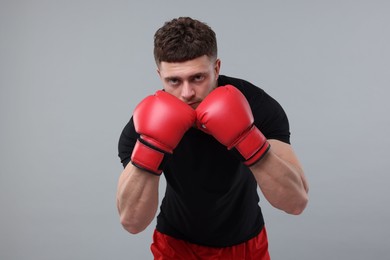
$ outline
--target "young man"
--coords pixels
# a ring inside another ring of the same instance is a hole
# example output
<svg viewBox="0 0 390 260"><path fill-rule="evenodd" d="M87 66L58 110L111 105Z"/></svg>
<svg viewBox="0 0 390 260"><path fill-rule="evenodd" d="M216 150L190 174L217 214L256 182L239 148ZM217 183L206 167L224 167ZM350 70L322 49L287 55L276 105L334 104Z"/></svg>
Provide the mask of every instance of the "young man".
<svg viewBox="0 0 390 260"><path fill-rule="evenodd" d="M308 185L301 166L290 144L289 124L285 112L277 102L261 89L244 80L220 75L221 62L217 57L217 46L215 33L208 25L188 17L182 17L167 22L156 32L154 40L154 53L158 74L162 81L163 89L141 101L135 109L131 119L122 132L119 142L119 153L124 169L119 179L117 201L121 222L125 229L134 234L143 231L154 219L158 206L158 190L160 177L163 172L167 182L166 190L160 209L151 247L155 259L269 259L267 236L256 187L261 189L264 196L273 206L290 214L301 214L308 201Z"/></svg>

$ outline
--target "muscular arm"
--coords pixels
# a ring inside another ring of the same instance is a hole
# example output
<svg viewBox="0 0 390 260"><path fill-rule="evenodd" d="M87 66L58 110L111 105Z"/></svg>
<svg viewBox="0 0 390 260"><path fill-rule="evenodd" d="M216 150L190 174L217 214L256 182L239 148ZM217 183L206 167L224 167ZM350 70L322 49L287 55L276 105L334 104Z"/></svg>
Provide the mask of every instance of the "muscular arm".
<svg viewBox="0 0 390 260"><path fill-rule="evenodd" d="M291 146L290 145L277 140L268 140L271 145L271 148L264 158L252 166L250 168L255 177L260 188L265 197L273 206L290 214L298 215L304 210L308 202L308 184L301 166Z"/></svg>
<svg viewBox="0 0 390 260"><path fill-rule="evenodd" d="M154 218L158 207L158 190L160 177L143 171L129 163L120 176L117 191L117 207L119 212L121 223L126 230L133 234L143 231L151 222Z"/></svg>
<svg viewBox="0 0 390 260"><path fill-rule="evenodd" d="M125 229L134 234L143 231L151 222L154 218L158 207L158 192L160 175L163 170L163 163L167 154L172 154L174 150L187 130L194 124L196 117L196 111L190 106L174 96L164 91L158 91L153 95L148 96L137 105L134 111L132 119L122 133L119 146L119 151L122 161L131 159L131 163L127 164L119 179L117 194L117 205L120 216L121 222ZM131 126L134 121L134 128ZM138 138L135 133L139 134ZM129 159L130 150L131 154Z"/></svg>

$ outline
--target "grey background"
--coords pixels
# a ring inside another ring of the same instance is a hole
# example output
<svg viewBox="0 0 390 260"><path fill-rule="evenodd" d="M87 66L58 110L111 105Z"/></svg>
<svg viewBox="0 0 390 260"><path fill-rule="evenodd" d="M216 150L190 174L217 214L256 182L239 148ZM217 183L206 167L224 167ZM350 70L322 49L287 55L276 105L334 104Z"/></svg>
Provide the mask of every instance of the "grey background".
<svg viewBox="0 0 390 260"><path fill-rule="evenodd" d="M99 1L0 0L0 123L0 259L152 259L149 249L154 224L141 234L134 236L121 229L115 206L115 198L117 179L122 169L117 156L117 141L136 104L144 97L161 88L152 55L152 35L165 21L178 16L192 16L208 23L217 33L223 74L244 78L262 87L283 105L290 118L293 145L303 164L310 183L310 203L301 217L288 215L271 207L265 200L261 201L268 229L272 259L389 259L389 187L390 106L388 101L390 66L390 3L386 1L190 1ZM161 195L165 184L161 181Z"/></svg>

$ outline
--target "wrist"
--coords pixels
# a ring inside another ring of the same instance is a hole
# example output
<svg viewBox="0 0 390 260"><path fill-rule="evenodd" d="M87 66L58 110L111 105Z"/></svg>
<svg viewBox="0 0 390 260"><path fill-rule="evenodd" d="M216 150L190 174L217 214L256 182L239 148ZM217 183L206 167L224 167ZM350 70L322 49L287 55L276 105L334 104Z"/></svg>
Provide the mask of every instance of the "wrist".
<svg viewBox="0 0 390 260"><path fill-rule="evenodd" d="M247 131L245 135L240 138L234 145L234 147L238 152L241 156L241 158L245 165L251 166L261 160L264 156L270 149L270 145L266 138L256 126L252 125L249 131Z"/></svg>
<svg viewBox="0 0 390 260"><path fill-rule="evenodd" d="M170 154L152 145L144 140L140 138L136 142L131 158L131 163L136 167L158 176L162 173L164 166L169 158Z"/></svg>

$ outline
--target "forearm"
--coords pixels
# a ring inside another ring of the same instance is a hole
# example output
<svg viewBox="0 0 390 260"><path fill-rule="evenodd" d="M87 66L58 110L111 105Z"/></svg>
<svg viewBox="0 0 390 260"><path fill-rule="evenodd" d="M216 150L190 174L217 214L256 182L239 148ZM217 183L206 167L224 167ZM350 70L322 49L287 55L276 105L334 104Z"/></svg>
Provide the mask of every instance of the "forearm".
<svg viewBox="0 0 390 260"><path fill-rule="evenodd" d="M299 164L291 162L277 155L273 150L271 145L270 151L266 154L264 158L250 168L253 173L262 192L271 205L288 213L296 215L301 213L305 208L308 202L308 185L302 169Z"/></svg>
<svg viewBox="0 0 390 260"><path fill-rule="evenodd" d="M120 176L117 191L117 207L119 212L121 223L126 230L134 234L143 231L151 222L154 218L158 207L158 190L160 177L148 173L135 167L130 162Z"/></svg>

